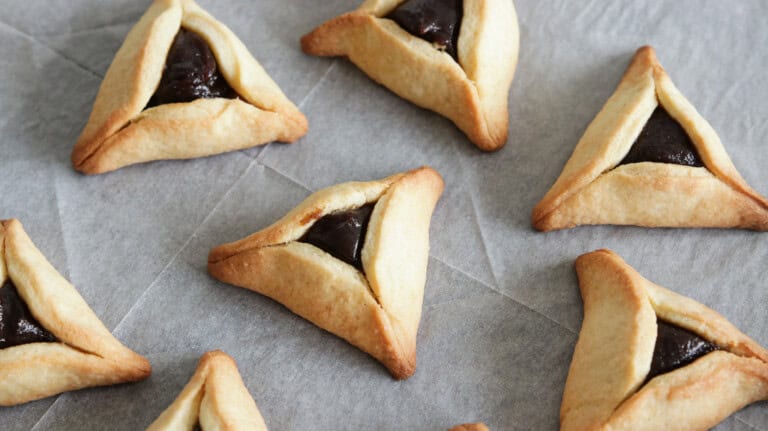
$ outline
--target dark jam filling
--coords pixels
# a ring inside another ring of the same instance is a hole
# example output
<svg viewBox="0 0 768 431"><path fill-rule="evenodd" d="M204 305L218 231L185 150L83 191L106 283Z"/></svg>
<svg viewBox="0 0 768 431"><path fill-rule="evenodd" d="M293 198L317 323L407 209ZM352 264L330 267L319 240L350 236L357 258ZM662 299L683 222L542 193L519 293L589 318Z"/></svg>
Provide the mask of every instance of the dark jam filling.
<svg viewBox="0 0 768 431"><path fill-rule="evenodd" d="M34 318L26 305L20 297L14 284L9 280L0 289L0 349L25 344L39 342L54 342L58 340L49 332L42 327Z"/></svg>
<svg viewBox="0 0 768 431"><path fill-rule="evenodd" d="M457 59L457 51L459 31L463 13L463 0L410 0L403 3L385 17L394 21L411 34L434 44L440 49L445 51L455 59Z"/></svg>
<svg viewBox="0 0 768 431"><path fill-rule="evenodd" d="M618 165L646 162L669 163L697 167L704 166L689 136L679 123L666 112L660 105L653 113L627 155Z"/></svg>
<svg viewBox="0 0 768 431"><path fill-rule="evenodd" d="M709 342L689 331L669 323L658 320L658 333L650 371L647 378L649 380L656 376L673 371L689 364L701 357L713 351L718 350L717 346Z"/></svg>
<svg viewBox="0 0 768 431"><path fill-rule="evenodd" d="M192 32L182 28L177 34L169 51L163 73L158 87L148 104L147 108L170 103L185 103L201 98L238 98L237 93L229 85L219 71L216 59L210 48L203 38Z"/></svg>
<svg viewBox="0 0 768 431"><path fill-rule="evenodd" d="M374 204L368 204L357 209L329 214L317 220L298 241L311 244L327 252L333 256L363 271L361 259L361 253L368 224Z"/></svg>

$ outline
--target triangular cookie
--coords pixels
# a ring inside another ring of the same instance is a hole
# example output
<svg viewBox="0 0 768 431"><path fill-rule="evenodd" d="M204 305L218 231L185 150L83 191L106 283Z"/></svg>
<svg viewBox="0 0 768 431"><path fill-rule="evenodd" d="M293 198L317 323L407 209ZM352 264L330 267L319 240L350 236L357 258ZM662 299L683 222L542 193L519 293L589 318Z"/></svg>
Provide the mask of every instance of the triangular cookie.
<svg viewBox="0 0 768 431"><path fill-rule="evenodd" d="M192 0L156 0L129 33L107 72L97 95L91 115L72 153L73 166L82 173L93 174L111 171L127 165L162 159L182 159L200 157L259 145L274 141L293 142L305 134L307 129L306 119L286 97L238 38L226 27L203 10Z"/></svg>
<svg viewBox="0 0 768 431"><path fill-rule="evenodd" d="M0 220L0 335L0 406L14 405L81 388L144 380L151 372L150 364L146 359L130 350L117 341L89 307L73 286L57 272L34 245L18 220Z"/></svg>
<svg viewBox="0 0 768 431"><path fill-rule="evenodd" d="M543 231L568 228L584 224L611 224L656 227L714 227L768 230L768 201L747 185L732 163L715 131L678 90L659 63L652 48L647 46L639 49L616 90L587 129L555 184L533 210L532 221L534 228ZM644 155L637 152L639 144L648 150ZM672 148L673 154L662 154ZM646 161L653 159L667 162Z"/></svg>
<svg viewBox="0 0 768 431"><path fill-rule="evenodd" d="M211 351L203 355L193 376L176 399L149 427L147 431L191 430L196 427L203 430L252 431L268 431L265 422L243 382L234 359L221 351Z"/></svg>
<svg viewBox="0 0 768 431"><path fill-rule="evenodd" d="M215 278L269 296L320 327L341 337L379 360L397 380L407 378L414 372L416 363L416 336L421 314L429 247L429 226L432 213L444 187L443 180L435 170L425 167L376 181L343 183L316 192L274 224L241 240L211 249L207 271Z"/></svg>
<svg viewBox="0 0 768 431"><path fill-rule="evenodd" d="M612 251L599 250L578 257L576 266L584 308L584 318L565 387L560 418L562 431L601 430L699 430L711 428L734 412L755 401L768 399L768 351L742 333L723 317L700 303L654 284L644 278Z"/></svg>
<svg viewBox="0 0 768 431"><path fill-rule="evenodd" d="M501 148L506 142L508 133L508 96L517 63L519 44L519 32L516 14L512 0L367 0L356 10L328 21L301 39L302 48L307 54L323 56L346 56L369 76L398 95L420 106L434 111L450 119L482 150L491 151Z"/></svg>

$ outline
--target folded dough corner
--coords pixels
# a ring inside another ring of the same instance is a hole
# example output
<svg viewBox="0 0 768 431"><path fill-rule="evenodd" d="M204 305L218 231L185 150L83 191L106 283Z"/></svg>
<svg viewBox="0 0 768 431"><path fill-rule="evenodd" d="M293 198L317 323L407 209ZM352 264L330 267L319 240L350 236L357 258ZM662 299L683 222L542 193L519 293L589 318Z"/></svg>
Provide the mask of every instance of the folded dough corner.
<svg viewBox="0 0 768 431"><path fill-rule="evenodd" d="M638 50L617 88L584 133L556 182L532 211L532 224L537 230L546 231L596 224L634 225L649 227L693 227L740 228L768 231L768 200L748 185L734 166L716 132L675 86L659 62L652 47L646 46Z"/></svg>
<svg viewBox="0 0 768 431"><path fill-rule="evenodd" d="M268 431L265 422L255 402L249 393L241 377L234 359L225 353L217 350L205 353L201 358L193 376L174 401L147 429L147 431L165 431L199 429L206 430L250 431Z"/></svg>
<svg viewBox="0 0 768 431"><path fill-rule="evenodd" d="M655 284L646 279L610 250L598 250L579 257L575 264L584 305L584 318L565 386L560 415L561 431L611 430L692 430L710 429L736 411L756 401L768 399L768 352L718 313L699 303Z"/></svg>
<svg viewBox="0 0 768 431"><path fill-rule="evenodd" d="M371 78L404 99L448 118L479 148L485 151L493 151L505 146L508 135L508 96L517 65L519 46L519 30L516 12L512 0L367 0L357 9L325 22L300 40L306 54L321 56L345 56Z"/></svg>
<svg viewBox="0 0 768 431"><path fill-rule="evenodd" d="M72 163L75 169L86 174L97 174L112 171L128 165L164 159L189 159L257 146L274 141L295 142L307 132L307 120L275 83L233 32L202 9L192 0L155 0L136 25L130 31L109 68L97 94L90 117L72 152Z"/></svg>
<svg viewBox="0 0 768 431"><path fill-rule="evenodd" d="M441 176L428 166L375 181L342 183L316 192L274 224L243 239L213 248L209 254L208 271L216 279L266 295L318 326L344 339L379 360L396 379L405 379L414 373L416 365L416 337L421 314L429 250L429 228L431 217L444 186Z"/></svg>
<svg viewBox="0 0 768 431"><path fill-rule="evenodd" d="M73 286L59 274L32 242L17 219L0 221L0 325L0 406L15 405L77 389L143 380L151 374L151 367L146 359L127 348L114 338Z"/></svg>

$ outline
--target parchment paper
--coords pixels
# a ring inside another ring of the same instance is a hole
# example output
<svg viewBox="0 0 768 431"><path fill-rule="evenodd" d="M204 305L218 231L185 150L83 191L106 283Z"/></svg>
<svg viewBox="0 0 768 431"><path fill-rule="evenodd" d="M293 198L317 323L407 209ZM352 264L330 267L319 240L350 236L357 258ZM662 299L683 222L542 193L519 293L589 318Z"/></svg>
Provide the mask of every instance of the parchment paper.
<svg viewBox="0 0 768 431"><path fill-rule="evenodd" d="M767 287L768 235L738 230L694 230L585 227L545 235L530 229L529 212L555 180L585 128L615 88L636 47L651 43L677 86L717 130L737 168L755 189L768 195L768 73L768 3L762 0L516 1L522 40L520 62L511 93L509 144L498 153L482 154L447 120L409 104L371 81L346 60L313 58L300 53L298 38L325 20L357 6L357 0L200 0L200 4L234 31L310 120L310 133L296 145L281 144L189 161L158 162L87 178L70 169L69 153L88 115L102 77L124 37L150 2L133 0L1 0L0 13L0 218L19 217L36 244L126 345L149 357L155 369L151 378L139 384L82 390L0 411L2 430L143 430L174 399L192 373L201 353L220 348L236 358L245 381L271 430L442 430L461 422L484 421L494 430L556 430L563 385L583 314L572 264L577 255L602 247L612 248L649 279L711 306L760 343L768 346ZM209 248L266 227L315 190L341 181L374 179L429 163L443 174L447 187L434 216L424 310L419 334L417 373L405 382L395 382L376 361L262 296L212 280L204 269ZM768 430L768 405L759 402L726 420L717 430Z"/></svg>

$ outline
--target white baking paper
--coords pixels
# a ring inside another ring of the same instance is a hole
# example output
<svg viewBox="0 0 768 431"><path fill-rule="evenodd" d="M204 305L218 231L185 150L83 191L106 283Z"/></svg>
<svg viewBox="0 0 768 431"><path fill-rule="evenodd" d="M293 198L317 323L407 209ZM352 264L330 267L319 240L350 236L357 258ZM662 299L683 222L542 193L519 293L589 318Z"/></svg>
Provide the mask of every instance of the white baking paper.
<svg viewBox="0 0 768 431"><path fill-rule="evenodd" d="M89 114L99 84L122 40L149 4L147 0L1 0L0 12L0 218L19 217L36 244L77 289L122 342L151 359L155 372L139 384L81 390L0 411L0 430L140 430L149 425L183 388L202 352L220 348L236 358L245 382L271 430L443 430L462 422L483 421L494 430L557 430L562 390L583 314L572 262L578 255L599 248L611 248L651 280L709 305L762 345L768 345L768 234L737 230L655 229L602 226L542 234L530 228L530 211L556 179L582 133L614 89L636 48L650 43L677 86L717 130L736 167L755 189L768 195L768 73L768 2L696 0L612 1L580 0L516 1L522 39L519 66L510 96L510 139L505 149L489 154L478 151L448 120L409 104L376 84L344 59L314 58L300 52L299 37L325 20L358 6L357 0L200 0L200 4L234 31L310 121L309 135L293 145L280 144L194 160L149 163L94 177L81 176L69 166L70 151ZM418 340L418 369L412 378L396 383L375 360L262 296L215 281L205 273L209 248L243 237L274 222L313 191L343 181L376 179L425 164L435 167L445 178L447 188L434 214L424 310ZM768 404L758 402L726 420L717 430L768 430Z"/></svg>

